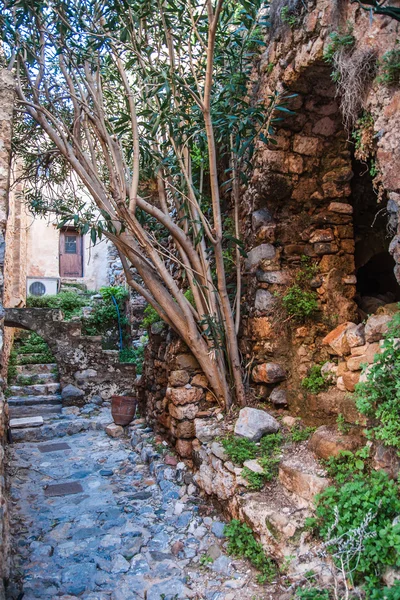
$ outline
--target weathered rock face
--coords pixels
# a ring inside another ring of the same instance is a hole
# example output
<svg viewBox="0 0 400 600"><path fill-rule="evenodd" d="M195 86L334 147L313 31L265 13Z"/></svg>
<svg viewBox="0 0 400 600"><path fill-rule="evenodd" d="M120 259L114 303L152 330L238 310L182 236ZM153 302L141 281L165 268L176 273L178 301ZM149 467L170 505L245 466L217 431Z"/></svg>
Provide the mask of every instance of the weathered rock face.
<svg viewBox="0 0 400 600"><path fill-rule="evenodd" d="M276 433L280 427L278 421L273 417L264 411L248 407L241 409L239 416L234 429L235 434L253 441L259 441L263 435L271 433Z"/></svg>

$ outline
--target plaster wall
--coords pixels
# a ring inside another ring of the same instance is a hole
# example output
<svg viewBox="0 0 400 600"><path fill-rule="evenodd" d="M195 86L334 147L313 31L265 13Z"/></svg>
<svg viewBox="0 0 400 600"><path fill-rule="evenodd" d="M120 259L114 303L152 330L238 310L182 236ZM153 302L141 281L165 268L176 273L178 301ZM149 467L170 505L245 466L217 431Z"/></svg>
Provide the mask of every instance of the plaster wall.
<svg viewBox="0 0 400 600"><path fill-rule="evenodd" d="M47 219L27 215L27 221L26 273L28 277L60 277L59 262L59 245L60 231ZM87 233L83 238L83 278L73 280L86 284L89 290L96 290L108 284L107 263L107 244L105 240L92 247L90 237Z"/></svg>

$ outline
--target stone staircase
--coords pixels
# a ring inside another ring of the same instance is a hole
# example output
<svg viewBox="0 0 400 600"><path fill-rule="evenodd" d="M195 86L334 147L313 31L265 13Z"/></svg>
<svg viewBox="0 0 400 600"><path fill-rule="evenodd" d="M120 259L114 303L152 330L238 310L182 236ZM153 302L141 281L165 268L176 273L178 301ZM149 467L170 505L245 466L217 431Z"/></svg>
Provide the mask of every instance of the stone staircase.
<svg viewBox="0 0 400 600"><path fill-rule="evenodd" d="M17 366L17 374L15 385L11 385L8 389L10 394L8 400L10 419L10 426L12 434L16 430L41 426L45 422L60 414L62 409L62 402L60 392L60 385L57 380L56 368L55 364L50 363L48 364L29 364Z"/></svg>

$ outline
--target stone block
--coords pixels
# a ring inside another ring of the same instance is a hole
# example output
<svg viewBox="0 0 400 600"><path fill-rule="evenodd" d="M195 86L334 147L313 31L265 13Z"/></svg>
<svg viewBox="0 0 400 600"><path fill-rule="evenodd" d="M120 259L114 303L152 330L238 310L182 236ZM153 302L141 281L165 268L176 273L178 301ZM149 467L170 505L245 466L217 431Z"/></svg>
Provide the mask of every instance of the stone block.
<svg viewBox="0 0 400 600"><path fill-rule="evenodd" d="M245 260L244 266L246 271L252 271L256 269L261 261L267 259L271 259L275 258L276 252L275 247L271 244L265 243L255 247L250 251L249 251Z"/></svg>
<svg viewBox="0 0 400 600"><path fill-rule="evenodd" d="M287 392L285 389L281 388L275 388L271 393L269 397L269 401L277 407L280 408L287 406L288 403L287 398Z"/></svg>
<svg viewBox="0 0 400 600"><path fill-rule="evenodd" d="M370 343L366 345L366 348L365 355L369 364L373 363L374 361L375 356L381 352L381 348L380 343L376 342L377 343Z"/></svg>
<svg viewBox="0 0 400 600"><path fill-rule="evenodd" d="M332 136L336 131L337 125L335 121L330 117L326 116L316 122L312 130L312 133L326 137Z"/></svg>
<svg viewBox="0 0 400 600"><path fill-rule="evenodd" d="M339 249L336 243L326 242L322 242L318 243L314 243L314 250L316 254L320 256L330 254L335 254L337 253Z"/></svg>
<svg viewBox="0 0 400 600"><path fill-rule="evenodd" d="M91 368L80 371L77 371L74 375L75 379L79 380L83 380L90 379L97 377L98 372L94 369Z"/></svg>
<svg viewBox="0 0 400 600"><path fill-rule="evenodd" d="M342 379L345 389L351 392L354 392L356 384L359 382L360 376L360 372L358 371L348 371L343 374Z"/></svg>
<svg viewBox="0 0 400 600"><path fill-rule="evenodd" d="M257 233L257 239L262 242L266 242L273 243L275 242L276 226L275 224L271 225L261 226Z"/></svg>
<svg viewBox="0 0 400 600"><path fill-rule="evenodd" d="M186 385L190 380L190 376L188 372L185 370L182 369L173 371L169 374L168 381L169 385L173 387L177 387Z"/></svg>
<svg viewBox="0 0 400 600"><path fill-rule="evenodd" d="M124 428L121 426L117 425L114 423L112 423L105 428L105 432L111 437L114 438L118 438L124 435Z"/></svg>
<svg viewBox="0 0 400 600"><path fill-rule="evenodd" d="M213 442L211 445L211 452L218 458L224 462L229 460L229 458L221 444L217 442Z"/></svg>
<svg viewBox="0 0 400 600"><path fill-rule="evenodd" d="M349 347L352 348L359 346L365 345L365 341L364 324L357 324L352 323L347 326L346 332L346 336Z"/></svg>
<svg viewBox="0 0 400 600"><path fill-rule="evenodd" d="M172 417L178 420L182 420L187 419L193 420L195 417L199 409L197 404L187 404L182 406L178 405L177 406L171 403L169 406L169 412Z"/></svg>
<svg viewBox="0 0 400 600"><path fill-rule="evenodd" d="M373 465L374 469L378 470L382 470L386 472L392 479L397 479L400 473L400 459L395 448L391 447L384 446L383 444L379 444L376 449L373 459Z"/></svg>
<svg viewBox="0 0 400 600"><path fill-rule="evenodd" d="M312 234L309 241L313 244L315 243L330 242L334 240L333 230L329 229L316 229Z"/></svg>
<svg viewBox="0 0 400 600"><path fill-rule="evenodd" d="M283 368L279 364L275 363L263 363L253 368L252 374L252 378L254 382L259 383L277 383L282 381L286 379L286 374Z"/></svg>
<svg viewBox="0 0 400 600"><path fill-rule="evenodd" d="M388 324L391 320L391 316L387 315L373 315L369 317L365 325L365 340L368 342L375 342L379 341L388 330Z"/></svg>
<svg viewBox="0 0 400 600"><path fill-rule="evenodd" d="M171 419L171 431L173 435L177 438L190 439L195 437L195 425L193 421L178 421L174 419Z"/></svg>
<svg viewBox="0 0 400 600"><path fill-rule="evenodd" d="M26 417L16 418L10 419L9 425L11 429L27 428L36 427L41 427L44 422L42 416L34 416L32 417Z"/></svg>
<svg viewBox="0 0 400 600"><path fill-rule="evenodd" d="M337 213L342 214L352 215L353 213L353 208L350 204L342 202L331 202L328 207L328 211Z"/></svg>
<svg viewBox="0 0 400 600"><path fill-rule="evenodd" d="M255 233L263 226L267 226L273 224L273 218L270 212L266 207L261 209L257 210L252 213L252 229Z"/></svg>
<svg viewBox="0 0 400 600"><path fill-rule="evenodd" d="M265 272L260 269L256 273L257 280L264 283L280 285L288 285L291 281L291 277L289 273L282 271L269 271Z"/></svg>
<svg viewBox="0 0 400 600"><path fill-rule="evenodd" d="M340 434L340 433L325 426L322 426L317 429L309 440L308 445L309 449L319 458L325 460L332 456L337 456L340 452L345 450L350 451L355 451L362 443L360 437Z"/></svg>
<svg viewBox="0 0 400 600"><path fill-rule="evenodd" d="M215 439L221 432L221 428L220 424L213 419L212 420L206 419L200 419L196 418L194 422L195 428L195 436L201 443L206 443Z"/></svg>
<svg viewBox="0 0 400 600"><path fill-rule="evenodd" d="M193 450L192 441L185 439L179 439L176 441L175 448L176 452L182 457L184 458L188 458L188 459L192 458L192 454Z"/></svg>
<svg viewBox="0 0 400 600"><path fill-rule="evenodd" d="M277 420L265 411L249 407L246 407L240 410L239 417L235 425L234 431L236 435L255 441L259 441L263 435L270 433L275 433L279 430L280 426Z"/></svg>
<svg viewBox="0 0 400 600"><path fill-rule="evenodd" d="M357 356L353 356L348 359L347 364L347 368L351 371L360 371L363 365L367 363L368 363L368 361L366 355L361 355ZM344 373L343 378L345 375Z"/></svg>
<svg viewBox="0 0 400 600"><path fill-rule="evenodd" d="M250 460L246 460L243 464L244 467L248 468L251 472L262 474L264 471L263 467L259 464L258 460L254 459Z"/></svg>
<svg viewBox="0 0 400 600"><path fill-rule="evenodd" d="M337 355L342 356L350 353L350 348L347 339L346 335L346 331L349 326L355 324L348 322L346 322L341 324L324 337L322 341L323 345L329 346L333 353Z"/></svg>
<svg viewBox="0 0 400 600"><path fill-rule="evenodd" d="M293 142L293 148L294 152L308 156L317 156L319 151L320 144L320 140L315 137L309 137L295 134Z"/></svg>
<svg viewBox="0 0 400 600"><path fill-rule="evenodd" d="M306 472L301 465L295 465L290 463L282 462L279 466L279 481L287 490L305 500L311 502L317 494L321 493L325 488L329 486L329 480L312 472Z"/></svg>
<svg viewBox="0 0 400 600"><path fill-rule="evenodd" d="M82 398L85 394L85 392L79 388L71 384L68 384L62 389L61 396L63 400L64 400L73 401L71 400Z"/></svg>
<svg viewBox="0 0 400 600"><path fill-rule="evenodd" d="M166 397L175 405L182 405L193 404L197 403L201 398L204 392L199 388L188 385L184 387L171 388L167 388Z"/></svg>
<svg viewBox="0 0 400 600"><path fill-rule="evenodd" d="M255 302L255 309L262 312L271 313L276 305L276 299L273 294L266 290L262 289L258 289L256 293Z"/></svg>
<svg viewBox="0 0 400 600"><path fill-rule="evenodd" d="M191 354L180 354L175 357L175 365L178 370L199 370L200 366L196 358Z"/></svg>

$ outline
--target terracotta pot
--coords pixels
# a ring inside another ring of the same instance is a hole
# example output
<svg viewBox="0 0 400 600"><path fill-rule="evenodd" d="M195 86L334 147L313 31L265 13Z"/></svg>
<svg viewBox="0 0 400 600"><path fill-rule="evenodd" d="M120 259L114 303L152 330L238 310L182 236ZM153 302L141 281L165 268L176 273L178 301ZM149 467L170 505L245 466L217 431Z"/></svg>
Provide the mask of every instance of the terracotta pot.
<svg viewBox="0 0 400 600"><path fill-rule="evenodd" d="M115 424L123 426L127 425L133 420L136 410L137 401L135 397L129 396L111 396L111 413Z"/></svg>

